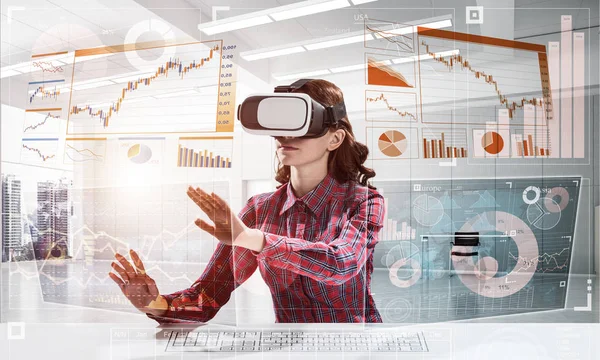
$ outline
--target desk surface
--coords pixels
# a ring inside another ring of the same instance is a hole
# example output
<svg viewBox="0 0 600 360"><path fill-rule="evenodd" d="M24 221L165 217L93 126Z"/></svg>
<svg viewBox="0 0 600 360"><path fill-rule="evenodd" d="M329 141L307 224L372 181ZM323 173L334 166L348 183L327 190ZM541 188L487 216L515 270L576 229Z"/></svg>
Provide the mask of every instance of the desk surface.
<svg viewBox="0 0 600 360"><path fill-rule="evenodd" d="M204 359L265 359L298 358L305 359L337 358L335 354L325 353L272 353L266 352L254 354L214 353L165 353L167 341L165 336L172 329L161 329L145 322L132 324L118 323L46 324L25 323L23 339L8 339L8 323L0 323L0 346L5 360L27 359L83 359L89 360L96 359L181 359L185 358ZM398 330L422 331L430 348L429 354L397 354L403 359L504 359L508 357L515 359L595 359L600 350L600 324L485 324L441 323L437 324L397 327ZM384 359L380 354L363 354L343 353L343 359ZM275 324L268 327L289 329L291 324ZM299 324L292 327L300 330L310 328L311 324ZM206 325L199 329L226 329L216 325ZM124 330L128 331L128 339L114 335ZM330 329L335 330L337 325L331 324Z"/></svg>

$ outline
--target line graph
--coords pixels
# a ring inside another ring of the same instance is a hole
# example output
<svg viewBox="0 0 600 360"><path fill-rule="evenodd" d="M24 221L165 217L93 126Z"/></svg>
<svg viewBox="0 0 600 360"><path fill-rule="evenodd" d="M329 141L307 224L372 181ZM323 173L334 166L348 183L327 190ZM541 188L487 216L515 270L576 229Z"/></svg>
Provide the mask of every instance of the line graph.
<svg viewBox="0 0 600 360"><path fill-rule="evenodd" d="M105 161L106 153L106 138L66 138L64 162L65 164L84 163L102 163Z"/></svg>
<svg viewBox="0 0 600 360"><path fill-rule="evenodd" d="M366 90L365 98L366 104L366 121L388 121L392 122L401 121L406 121L417 122L419 118L417 106L417 96L415 93L403 92L381 91Z"/></svg>
<svg viewBox="0 0 600 360"><path fill-rule="evenodd" d="M58 138L23 138L22 141L21 158L21 162L26 163L54 163L58 145Z"/></svg>
<svg viewBox="0 0 600 360"><path fill-rule="evenodd" d="M54 65L52 62L48 61L34 61L32 64L33 67L36 67L40 69L44 72L55 73L59 73L64 72L64 68L61 66Z"/></svg>
<svg viewBox="0 0 600 360"><path fill-rule="evenodd" d="M415 45L414 26L406 25L388 21L372 19L365 19L365 36L366 38L365 47L375 49L393 51L401 55L404 54L415 54ZM370 40L373 36L376 40Z"/></svg>
<svg viewBox="0 0 600 360"><path fill-rule="evenodd" d="M551 254L545 253L533 259L527 259L513 254L509 251L509 257L513 260L522 265L519 269L514 271L517 272L528 269L535 266L541 266L537 270L537 272L552 272L560 270L567 269L569 265L569 253L570 247L566 247L560 251Z"/></svg>
<svg viewBox="0 0 600 360"><path fill-rule="evenodd" d="M418 46L419 56L424 58L419 63L420 68L419 72L421 89L422 122L430 123L484 125L493 121L497 121L502 110L507 110L510 126L525 126L525 114L529 106L546 110L537 112L538 118L533 121L533 126L546 126L552 115L552 100L549 92L548 69L545 46L541 45L428 28L418 27ZM442 56L436 54L455 50L459 50L454 53Z"/></svg>
<svg viewBox="0 0 600 360"><path fill-rule="evenodd" d="M151 68L144 69L137 75L131 76L121 68L114 69L109 81L103 81L99 74L84 72L79 64L75 63L73 83L91 83L81 88L74 85L70 100L67 135L90 135L138 133L142 134L180 132L214 132L218 130L217 122L221 67L222 41L207 41L184 44L176 44L165 46L174 48L174 54L163 63L157 63ZM147 52L149 56L156 50L156 46L136 44L135 48L127 45L118 48L96 49L89 49L76 52L76 58L108 53L112 61L122 65L127 62L128 51L135 51L139 57ZM84 63L88 66L98 60L89 60ZM91 86L98 82L98 87Z"/></svg>
<svg viewBox="0 0 600 360"><path fill-rule="evenodd" d="M25 111L25 116L23 128L23 133L32 134L49 134L58 135L60 129L62 108L41 108L39 109L29 109Z"/></svg>

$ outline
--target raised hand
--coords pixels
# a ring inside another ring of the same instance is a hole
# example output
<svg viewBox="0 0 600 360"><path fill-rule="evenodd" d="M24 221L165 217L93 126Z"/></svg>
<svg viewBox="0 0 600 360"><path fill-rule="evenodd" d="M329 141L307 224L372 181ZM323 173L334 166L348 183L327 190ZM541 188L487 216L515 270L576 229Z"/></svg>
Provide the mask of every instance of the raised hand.
<svg viewBox="0 0 600 360"><path fill-rule="evenodd" d="M141 260L135 251L130 250L130 254L133 261L130 263L125 257L118 253L115 254L118 263L111 263L112 268L117 272L119 276L109 271L109 275L117 284L123 293L136 308L141 311L147 313L149 312L158 315L162 314L167 308L166 300L160 296L157 286L154 280L148 276Z"/></svg>
<svg viewBox="0 0 600 360"><path fill-rule="evenodd" d="M199 227L213 236L226 245L232 245L233 240L235 240L239 234L243 232L247 227L236 214L232 212L228 204L216 194L213 193L209 194L198 187L194 189L191 185L187 190L187 194L205 213L214 224L213 226L201 219L196 219L195 224Z"/></svg>

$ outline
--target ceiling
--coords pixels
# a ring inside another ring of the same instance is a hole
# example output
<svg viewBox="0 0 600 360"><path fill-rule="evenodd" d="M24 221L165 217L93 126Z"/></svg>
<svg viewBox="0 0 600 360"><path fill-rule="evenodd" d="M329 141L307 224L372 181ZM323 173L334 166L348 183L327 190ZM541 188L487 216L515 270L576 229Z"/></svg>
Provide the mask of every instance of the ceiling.
<svg viewBox="0 0 600 360"><path fill-rule="evenodd" d="M186 38L207 39L197 28L198 23L211 21L213 6L230 6L229 10L219 10L216 17L220 19L298 2L289 0L171 0L167 2L151 0L3 0L0 13L1 27L1 48L0 65L4 67L28 61L35 54L119 44L123 44L134 27L149 23L150 19L163 23L180 39ZM239 51L254 50L325 37L363 29L364 23L359 16L366 13L369 17L401 23L421 20L448 14L452 16L455 31L544 43L549 40L539 35L560 33L560 14L564 11L551 8L572 8L574 29L591 27L596 38L599 18L598 0L494 0L380 0L365 4L229 32L214 36L230 39L239 45ZM240 61L239 65L250 70L268 82L270 74L331 67L332 62L341 66L355 63L354 55L361 44L319 50L250 62ZM484 25L465 25L465 6L482 5L488 10L484 12ZM144 32L137 40L148 41L162 38L162 28ZM489 10L490 3L495 8L506 7L506 10Z"/></svg>

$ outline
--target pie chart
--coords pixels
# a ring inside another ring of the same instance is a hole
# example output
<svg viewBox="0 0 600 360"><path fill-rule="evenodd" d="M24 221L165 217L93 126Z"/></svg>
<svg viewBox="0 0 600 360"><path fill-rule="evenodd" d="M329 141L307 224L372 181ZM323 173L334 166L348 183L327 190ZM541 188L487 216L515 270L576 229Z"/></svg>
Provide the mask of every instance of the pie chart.
<svg viewBox="0 0 600 360"><path fill-rule="evenodd" d="M151 159L152 155L151 148L144 144L135 144L128 149L127 155L130 160L134 163L138 164L142 164L147 162Z"/></svg>
<svg viewBox="0 0 600 360"><path fill-rule="evenodd" d="M380 135L378 142L378 146L381 152L385 155L389 157L396 157L400 156L405 153L408 146L408 140L404 134L398 131L394 130L389 130Z"/></svg>
<svg viewBox="0 0 600 360"><path fill-rule="evenodd" d="M541 230L549 230L555 227L559 223L561 216L561 208L559 204L551 198L544 198L544 199L528 206L527 211L527 219L532 225Z"/></svg>
<svg viewBox="0 0 600 360"><path fill-rule="evenodd" d="M494 155L496 155L500 153L504 147L504 139L498 133L493 131L489 131L484 134L482 138L482 146L487 153Z"/></svg>
<svg viewBox="0 0 600 360"><path fill-rule="evenodd" d="M440 201L435 197L431 196L427 194L424 194L419 196L414 200L412 209L415 220L420 224L424 226L430 227L438 224L443 217L445 213L444 207Z"/></svg>

